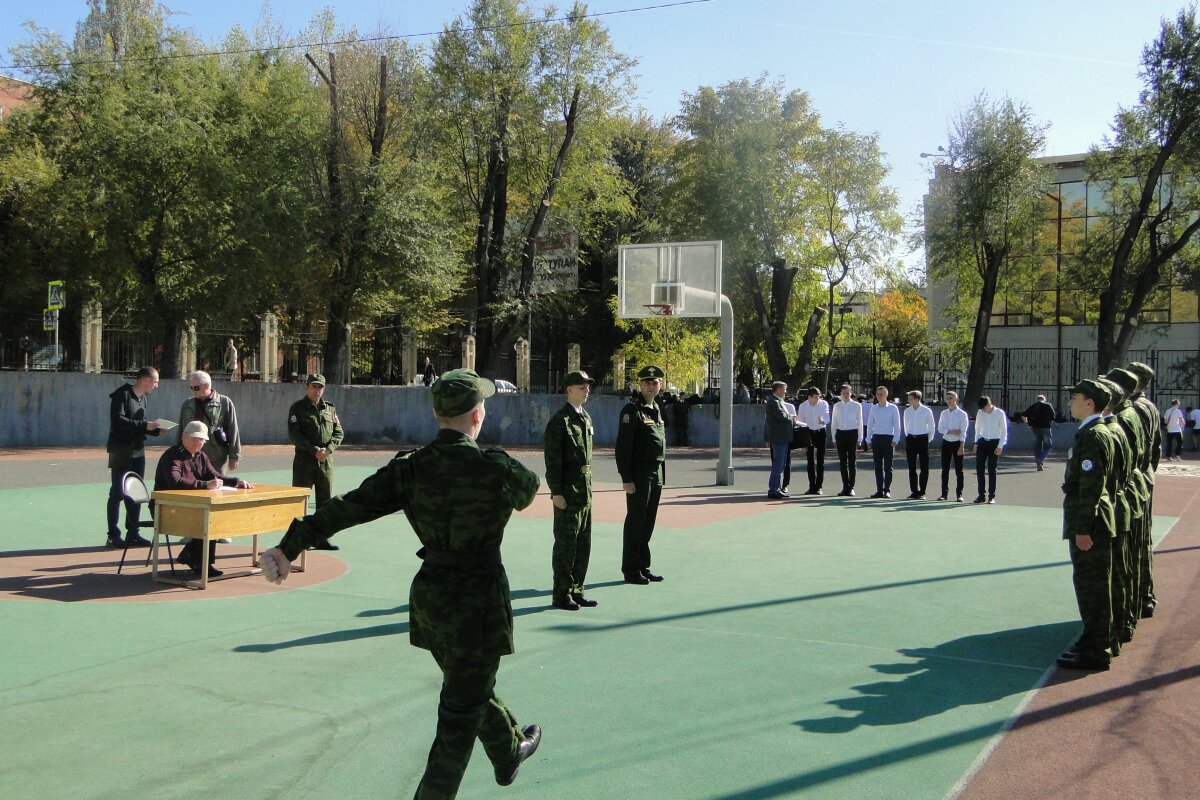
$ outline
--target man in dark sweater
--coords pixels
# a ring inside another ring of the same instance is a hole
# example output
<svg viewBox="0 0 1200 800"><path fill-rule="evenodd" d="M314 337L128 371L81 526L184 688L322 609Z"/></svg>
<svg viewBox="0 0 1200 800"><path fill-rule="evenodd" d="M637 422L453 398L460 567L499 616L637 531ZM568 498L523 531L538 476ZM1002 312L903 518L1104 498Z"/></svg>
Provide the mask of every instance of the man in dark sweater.
<svg viewBox="0 0 1200 800"><path fill-rule="evenodd" d="M1042 471L1045 460L1052 448L1052 425L1055 414L1053 406L1047 402L1044 395L1038 395L1035 402L1019 416L1032 430L1034 437L1034 453L1037 471Z"/></svg>
<svg viewBox="0 0 1200 800"><path fill-rule="evenodd" d="M107 547L120 548L124 546L119 525L119 512L124 499L123 478L126 473L132 472L145 479L145 458L144 445L146 437L160 435L157 423L147 418L147 396L158 386L159 378L157 370L152 367L144 367L138 373L134 383L126 383L110 394L110 430L107 442L108 463L111 473L111 483L107 506ZM126 535L129 546L136 547L149 546L149 542L138 534L140 518L140 506L130 501L124 501L126 509Z"/></svg>
<svg viewBox="0 0 1200 800"><path fill-rule="evenodd" d="M251 484L239 478L224 475L215 468L203 449L208 439L208 427L203 421L194 421L187 424L182 433L180 444L167 449L160 458L155 475L155 490L217 490L224 486L240 488L252 488ZM175 559L179 564L190 567L195 574L200 574L201 542L196 539L190 539ZM215 559L215 545L210 543L208 571L208 578L218 577L223 573L212 565Z"/></svg>

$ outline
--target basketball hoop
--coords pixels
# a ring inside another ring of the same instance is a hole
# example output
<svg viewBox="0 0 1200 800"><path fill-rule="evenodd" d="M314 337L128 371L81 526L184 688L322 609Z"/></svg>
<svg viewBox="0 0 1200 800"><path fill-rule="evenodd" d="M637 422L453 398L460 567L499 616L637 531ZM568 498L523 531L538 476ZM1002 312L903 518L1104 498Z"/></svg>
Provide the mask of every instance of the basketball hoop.
<svg viewBox="0 0 1200 800"><path fill-rule="evenodd" d="M674 306L669 303L651 303L653 304L643 304L651 316L659 316L666 317L673 316L674 310Z"/></svg>

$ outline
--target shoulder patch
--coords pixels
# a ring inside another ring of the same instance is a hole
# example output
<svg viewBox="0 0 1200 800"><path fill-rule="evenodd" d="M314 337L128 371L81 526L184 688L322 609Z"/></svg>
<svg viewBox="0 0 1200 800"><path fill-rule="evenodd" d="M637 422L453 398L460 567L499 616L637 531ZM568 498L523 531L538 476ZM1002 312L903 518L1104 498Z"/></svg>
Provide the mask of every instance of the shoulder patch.
<svg viewBox="0 0 1200 800"><path fill-rule="evenodd" d="M627 423L631 422L632 418L631 414L627 412L622 415L622 422Z"/></svg>
<svg viewBox="0 0 1200 800"><path fill-rule="evenodd" d="M1081 464L1081 470L1084 472L1091 472L1095 467L1094 463L1089 459L1084 459Z"/></svg>
<svg viewBox="0 0 1200 800"><path fill-rule="evenodd" d="M297 415L296 414L292 414L289 419L289 422L294 423L298 421Z"/></svg>

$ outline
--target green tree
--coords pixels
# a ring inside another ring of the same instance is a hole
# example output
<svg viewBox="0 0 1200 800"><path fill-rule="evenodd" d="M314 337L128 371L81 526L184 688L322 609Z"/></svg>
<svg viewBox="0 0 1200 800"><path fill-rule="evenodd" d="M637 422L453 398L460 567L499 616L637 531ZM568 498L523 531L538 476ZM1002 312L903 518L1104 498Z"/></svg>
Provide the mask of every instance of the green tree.
<svg viewBox="0 0 1200 800"><path fill-rule="evenodd" d="M1137 104L1116 114L1111 136L1090 154L1087 164L1088 179L1095 188L1107 186L1107 212L1110 222L1106 235L1089 236L1084 269L1099 276L1098 363L1105 370L1124 362L1146 300L1164 284L1184 276L1197 283L1200 256L1192 239L1200 226L1200 30L1194 5L1180 11L1174 20L1164 19L1159 37L1142 51L1143 89Z"/></svg>
<svg viewBox="0 0 1200 800"><path fill-rule="evenodd" d="M971 408L981 392L993 354L987 347L993 305L1002 277L1002 268L1008 265L1010 281L1033 262L1033 243L1044 209L1048 170L1036 160L1044 145L1045 125L1037 122L1026 107L1008 99L993 102L982 94L950 125L945 163L938 165L926 207L925 240L928 272L932 278L952 282L959 314L975 313L964 407Z"/></svg>

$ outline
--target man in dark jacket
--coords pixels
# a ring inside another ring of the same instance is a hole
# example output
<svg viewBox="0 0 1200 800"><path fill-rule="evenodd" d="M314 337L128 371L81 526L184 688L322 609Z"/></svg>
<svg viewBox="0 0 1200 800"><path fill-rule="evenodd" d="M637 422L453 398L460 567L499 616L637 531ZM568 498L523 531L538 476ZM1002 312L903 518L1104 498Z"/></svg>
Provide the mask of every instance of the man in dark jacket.
<svg viewBox="0 0 1200 800"><path fill-rule="evenodd" d="M201 421L192 421L186 425L181 435L181 442L167 449L161 456L156 469L154 489L159 490L217 490L224 486L240 488L252 488L251 484L235 477L222 475L214 466L203 450L209 437L207 425ZM200 574L201 540L189 539L176 558L177 562L192 569L196 574ZM212 565L215 558L215 544L210 543L208 571L208 578L218 577L223 573Z"/></svg>
<svg viewBox="0 0 1200 800"><path fill-rule="evenodd" d="M119 527L119 513L123 498L122 478L129 471L144 479L145 473L144 443L147 436L158 436L160 432L156 423L147 419L147 395L157 387L159 378L157 370L152 367L142 367L133 384L126 383L110 394L110 433L107 441L108 463L111 473L111 483L107 506L107 547L120 548L125 546ZM126 535L129 546L148 547L151 543L139 535L140 505L126 500Z"/></svg>
<svg viewBox="0 0 1200 800"><path fill-rule="evenodd" d="M1053 406L1048 403L1044 395L1038 395L1035 402L1019 416L1032 430L1034 437L1034 453L1037 471L1042 471L1045 460L1052 448L1052 426L1055 414Z"/></svg>

